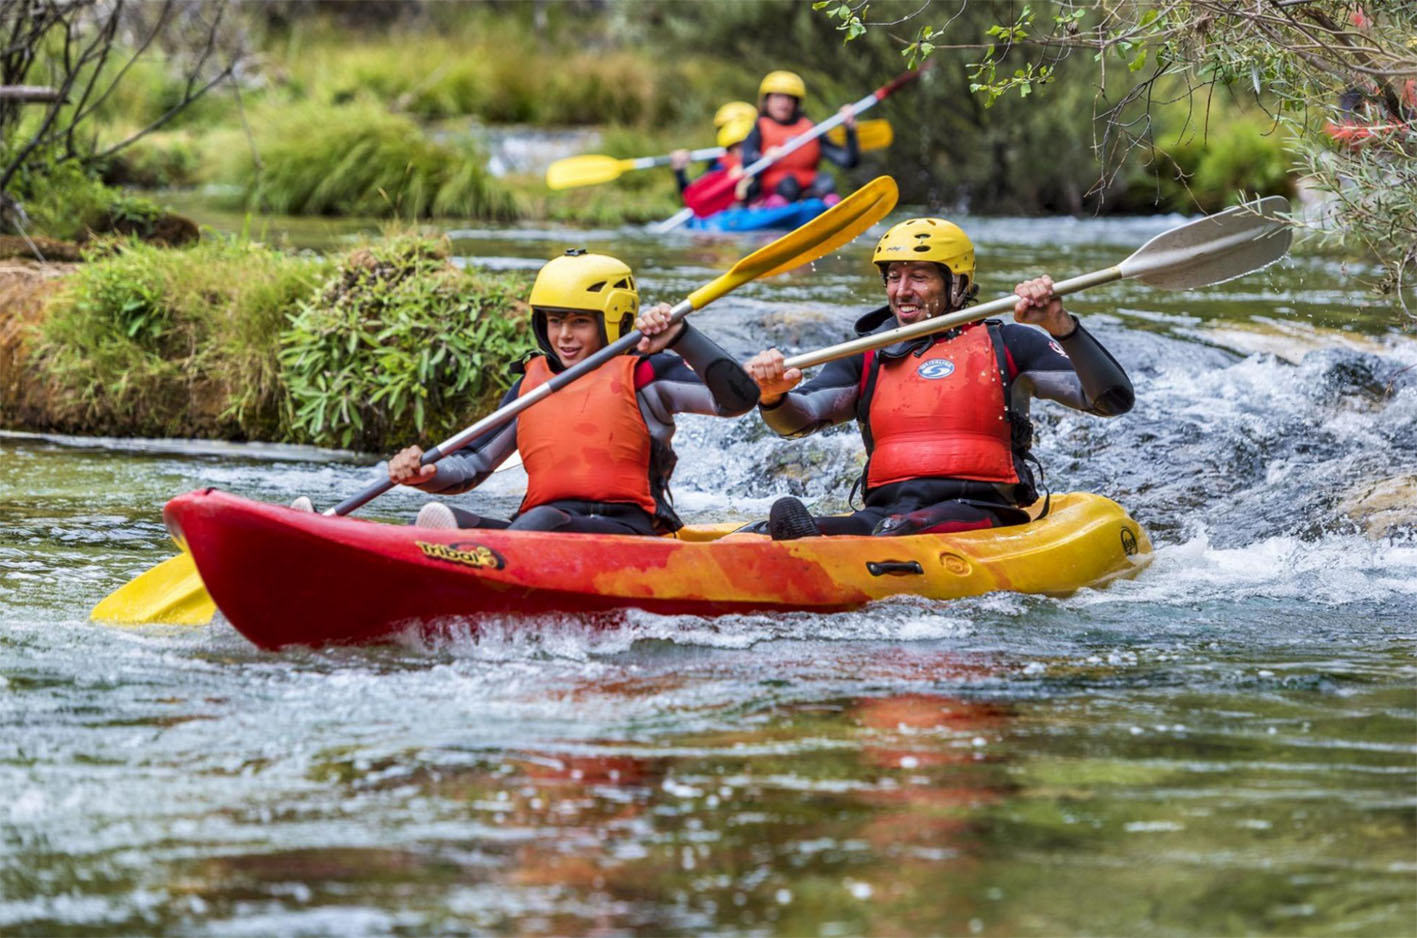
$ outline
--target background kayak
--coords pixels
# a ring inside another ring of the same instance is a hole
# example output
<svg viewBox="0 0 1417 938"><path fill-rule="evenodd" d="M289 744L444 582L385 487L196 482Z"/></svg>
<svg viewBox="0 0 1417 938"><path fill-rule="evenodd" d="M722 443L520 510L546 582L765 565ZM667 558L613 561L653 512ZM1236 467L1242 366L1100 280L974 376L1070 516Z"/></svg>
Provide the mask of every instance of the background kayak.
<svg viewBox="0 0 1417 938"><path fill-rule="evenodd" d="M827 203L820 199L808 199L773 208L749 207L734 207L703 218L694 217L687 224L688 228L696 230L735 232L775 229L792 229L804 224L827 209Z"/></svg>

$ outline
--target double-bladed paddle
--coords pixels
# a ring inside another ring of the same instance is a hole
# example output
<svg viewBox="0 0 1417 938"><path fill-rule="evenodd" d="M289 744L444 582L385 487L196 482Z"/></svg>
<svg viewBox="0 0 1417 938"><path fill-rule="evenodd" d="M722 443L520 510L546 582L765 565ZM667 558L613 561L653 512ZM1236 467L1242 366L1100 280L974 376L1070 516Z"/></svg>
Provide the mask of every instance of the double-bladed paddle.
<svg viewBox="0 0 1417 938"><path fill-rule="evenodd" d="M1282 196L1270 196L1183 224L1154 237L1117 265L1055 283L1052 291L1059 296L1123 279L1135 279L1146 285L1171 289L1186 289L1216 284L1254 272L1280 259L1290 249L1292 230L1283 217L1291 208ZM1012 294L973 307L784 359L784 369L802 369L944 330L1013 310L1019 298Z"/></svg>
<svg viewBox="0 0 1417 938"><path fill-rule="evenodd" d="M733 267L671 308L671 325L749 281L794 269L822 257L847 244L889 213L898 199L895 180L884 175L867 184L823 214L738 261ZM184 551L117 589L94 608L92 619L123 624L166 623L196 625L208 621L216 609L200 580L190 554ZM421 456L421 465L431 465L486 432L510 422L516 415L600 365L633 348L643 336L637 329L427 451ZM344 516L395 486L385 477L324 513Z"/></svg>
<svg viewBox="0 0 1417 938"><path fill-rule="evenodd" d="M668 155L634 158L620 158L599 154L586 154L556 160L547 168L545 185L554 190L596 185L612 181L626 172L668 165L672 157ZM861 121L857 126L858 147L864 151L886 148L893 142L893 129L887 119ZM689 161L696 162L716 159L726 154L725 147L711 147L689 151ZM827 134L837 145L844 145L845 137L844 128L837 127Z"/></svg>

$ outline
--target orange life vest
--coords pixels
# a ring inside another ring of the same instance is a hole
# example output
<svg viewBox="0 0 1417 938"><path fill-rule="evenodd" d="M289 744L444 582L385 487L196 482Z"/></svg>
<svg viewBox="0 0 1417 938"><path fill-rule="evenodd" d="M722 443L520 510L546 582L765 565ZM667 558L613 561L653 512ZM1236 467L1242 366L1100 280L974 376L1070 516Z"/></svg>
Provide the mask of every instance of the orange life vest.
<svg viewBox="0 0 1417 938"><path fill-rule="evenodd" d="M636 504L653 516L657 510L649 479L651 444L649 431L639 408L635 384L635 370L640 358L621 355L518 414L516 441L529 481L519 512L559 499ZM518 396L527 394L554 377L543 355L528 362Z"/></svg>
<svg viewBox="0 0 1417 938"><path fill-rule="evenodd" d="M814 139L775 162L761 173L761 189L764 194L771 194L782 179L789 175L795 176L803 188L810 186L815 179L820 156L819 139ZM814 122L805 117L800 117L794 124L784 125L764 115L759 118L757 125L761 139L761 152L765 155L772 147L780 147L792 139L808 131L814 126Z"/></svg>
<svg viewBox="0 0 1417 938"><path fill-rule="evenodd" d="M1020 479L1014 461L1011 426L1005 395L1005 376L988 327L975 322L952 338L936 340L920 357L911 354L899 359L881 361L870 390L867 414L872 445L867 468L867 489L916 478L951 478L1000 483L1018 483Z"/></svg>

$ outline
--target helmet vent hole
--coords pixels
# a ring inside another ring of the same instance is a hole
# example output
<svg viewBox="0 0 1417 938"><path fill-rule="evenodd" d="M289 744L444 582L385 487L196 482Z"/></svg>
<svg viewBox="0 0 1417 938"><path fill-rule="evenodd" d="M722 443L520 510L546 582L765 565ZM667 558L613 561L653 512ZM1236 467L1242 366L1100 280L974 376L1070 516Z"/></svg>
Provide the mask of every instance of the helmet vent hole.
<svg viewBox="0 0 1417 938"><path fill-rule="evenodd" d="M632 289L633 287L628 279L621 279L615 284L615 288L620 289Z"/></svg>
<svg viewBox="0 0 1417 938"><path fill-rule="evenodd" d="M597 293L604 289L608 281L600 281L586 287L586 291L592 293Z"/></svg>
<svg viewBox="0 0 1417 938"><path fill-rule="evenodd" d="M918 253L927 253L930 251L930 247L927 245L916 245L913 250Z"/></svg>

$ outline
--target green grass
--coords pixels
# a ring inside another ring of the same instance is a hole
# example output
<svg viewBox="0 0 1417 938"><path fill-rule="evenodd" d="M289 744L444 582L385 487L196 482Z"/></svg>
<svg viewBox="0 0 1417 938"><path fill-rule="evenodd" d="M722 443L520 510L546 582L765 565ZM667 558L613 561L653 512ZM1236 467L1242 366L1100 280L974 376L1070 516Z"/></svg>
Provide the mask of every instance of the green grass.
<svg viewBox="0 0 1417 938"><path fill-rule="evenodd" d="M277 359L279 335L300 299L307 295L328 264L319 258L292 256L248 243L211 239L189 249L168 249L132 242L111 242L74 272L41 326L34 362L50 390L49 409L56 424L69 431L135 435L279 439L283 434L279 416L283 392Z"/></svg>

